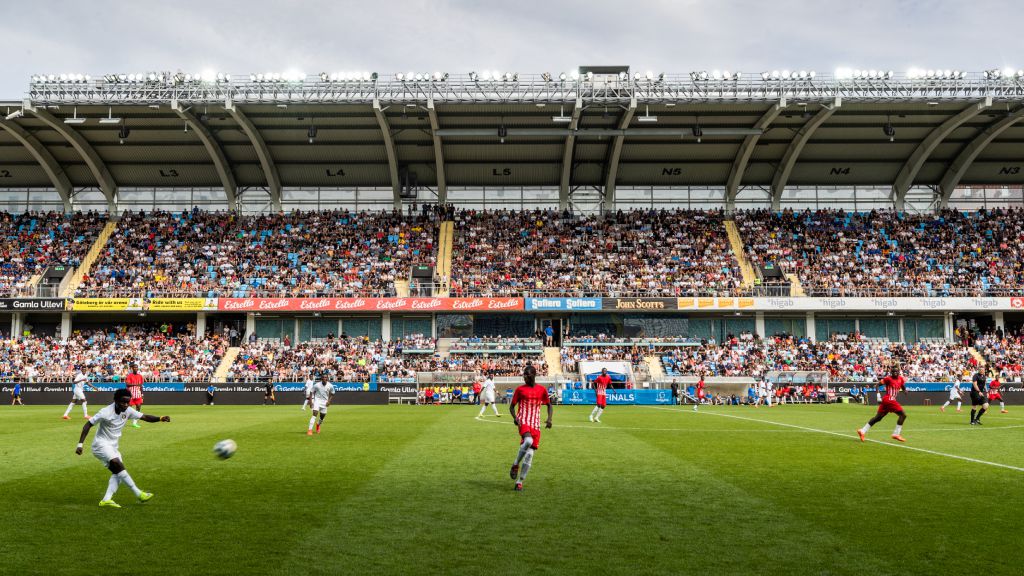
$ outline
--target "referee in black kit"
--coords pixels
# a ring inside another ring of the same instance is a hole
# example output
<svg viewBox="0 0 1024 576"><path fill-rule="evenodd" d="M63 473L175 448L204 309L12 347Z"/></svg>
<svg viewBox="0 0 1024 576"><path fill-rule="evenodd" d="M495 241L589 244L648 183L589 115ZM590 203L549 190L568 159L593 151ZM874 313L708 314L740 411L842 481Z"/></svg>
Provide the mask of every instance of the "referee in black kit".
<svg viewBox="0 0 1024 576"><path fill-rule="evenodd" d="M982 368L972 377L972 385L970 393L972 406L971 413L971 425L981 425L980 417L985 413L988 408L987 393L987 379Z"/></svg>

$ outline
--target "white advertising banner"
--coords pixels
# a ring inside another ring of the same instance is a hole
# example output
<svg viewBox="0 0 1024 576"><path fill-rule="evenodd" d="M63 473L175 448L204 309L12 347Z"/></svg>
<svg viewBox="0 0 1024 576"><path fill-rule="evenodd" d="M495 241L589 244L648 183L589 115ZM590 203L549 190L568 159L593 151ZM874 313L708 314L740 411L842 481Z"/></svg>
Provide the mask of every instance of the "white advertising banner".
<svg viewBox="0 0 1024 576"><path fill-rule="evenodd" d="M747 298L718 297L714 298L678 298L677 311L703 311L712 312L717 310L778 312L797 311L837 312L858 311L940 312L949 311L1024 311L1024 297L961 297L939 298L917 297L835 297L831 298L809 297L767 297Z"/></svg>

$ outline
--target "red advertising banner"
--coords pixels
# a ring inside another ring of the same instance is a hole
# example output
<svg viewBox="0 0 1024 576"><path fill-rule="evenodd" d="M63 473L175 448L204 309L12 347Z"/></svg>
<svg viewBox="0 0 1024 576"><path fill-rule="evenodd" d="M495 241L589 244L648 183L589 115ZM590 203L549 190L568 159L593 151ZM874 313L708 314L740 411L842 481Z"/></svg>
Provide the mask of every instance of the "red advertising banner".
<svg viewBox="0 0 1024 576"><path fill-rule="evenodd" d="M302 312L363 311L367 312L382 311L524 311L524 299L516 297L508 298L480 298L219 298L218 303L218 310L223 311L246 312L279 311Z"/></svg>

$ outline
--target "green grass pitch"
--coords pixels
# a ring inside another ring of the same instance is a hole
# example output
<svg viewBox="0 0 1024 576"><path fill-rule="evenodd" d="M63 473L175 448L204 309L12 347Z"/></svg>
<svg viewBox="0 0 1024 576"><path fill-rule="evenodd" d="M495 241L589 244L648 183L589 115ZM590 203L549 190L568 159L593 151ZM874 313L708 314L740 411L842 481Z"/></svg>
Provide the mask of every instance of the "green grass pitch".
<svg viewBox="0 0 1024 576"><path fill-rule="evenodd" d="M97 508L109 475L91 454L73 455L82 420L61 421L58 405L0 408L1 574L13 574L401 574L562 575L573 574L837 574L1023 574L1024 550L1019 544L1024 508L1024 410L987 414L984 427L969 427L967 412L941 414L936 407L909 407L903 447L888 439L896 420L890 415L861 444L853 433L874 411L862 406L715 407L696 413L681 407L609 407L600 424L586 422L591 407L555 407L554 428L545 432L524 492L514 493L508 472L518 441L504 406L501 418L475 419L477 407L333 406L320 436L305 437L309 414L291 406L146 407L149 414L171 414L173 422L126 429L120 445L128 469L140 487L157 495L140 505L123 486L116 496L122 510ZM234 459L219 461L210 452L215 441L234 438L240 447Z"/></svg>

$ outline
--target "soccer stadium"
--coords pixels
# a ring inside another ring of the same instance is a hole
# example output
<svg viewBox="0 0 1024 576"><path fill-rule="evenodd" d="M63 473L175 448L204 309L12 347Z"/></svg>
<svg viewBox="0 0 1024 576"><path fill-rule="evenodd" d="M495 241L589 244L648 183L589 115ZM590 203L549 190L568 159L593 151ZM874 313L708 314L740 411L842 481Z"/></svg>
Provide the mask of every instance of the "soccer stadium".
<svg viewBox="0 0 1024 576"><path fill-rule="evenodd" d="M1024 475L1024 69L652 70L608 64L553 70L273 71L230 73L205 70L140 69L70 74L57 62L26 79L27 90L0 103L0 417L5 533L0 574L85 574L117 566L141 574L1024 574L1024 553L1012 542L1024 512L1019 486Z"/></svg>

